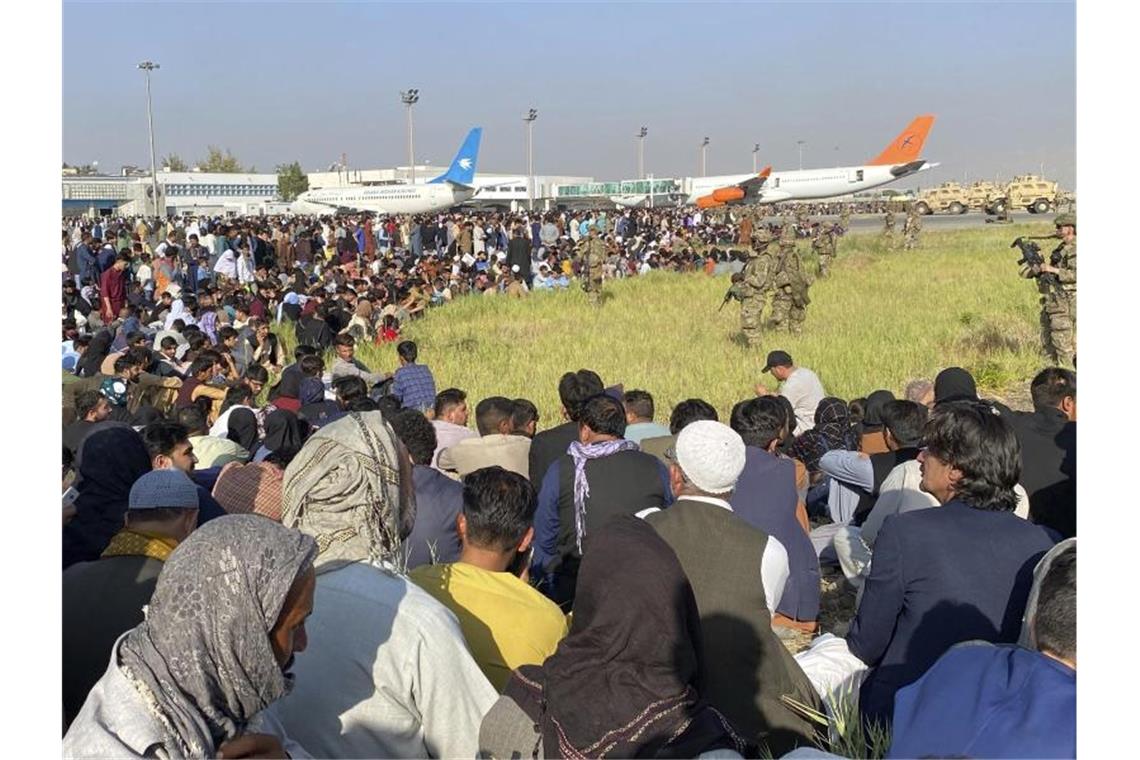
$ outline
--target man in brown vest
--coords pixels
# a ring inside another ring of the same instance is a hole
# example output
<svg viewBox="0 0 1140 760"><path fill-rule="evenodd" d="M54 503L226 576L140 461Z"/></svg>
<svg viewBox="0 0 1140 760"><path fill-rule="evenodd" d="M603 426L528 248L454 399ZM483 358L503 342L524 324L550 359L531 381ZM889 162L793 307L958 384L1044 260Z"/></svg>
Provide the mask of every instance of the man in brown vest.
<svg viewBox="0 0 1140 760"><path fill-rule="evenodd" d="M719 422L705 420L691 423L678 434L676 444L669 453L671 489L678 499L670 508L649 514L645 519L675 551L691 583L701 618L703 658L707 668L703 694L743 735L777 757L797 746L811 746L813 727L781 701L783 695L819 710L820 701L811 683L771 628L771 611L778 603L788 576L787 552L781 544L735 515L728 501L746 462L745 443L735 431Z"/></svg>

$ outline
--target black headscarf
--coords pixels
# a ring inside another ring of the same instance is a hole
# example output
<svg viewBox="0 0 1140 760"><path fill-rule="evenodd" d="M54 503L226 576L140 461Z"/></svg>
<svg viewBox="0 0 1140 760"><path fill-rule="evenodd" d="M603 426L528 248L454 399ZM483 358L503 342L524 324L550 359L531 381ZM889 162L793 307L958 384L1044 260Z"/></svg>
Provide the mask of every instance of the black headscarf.
<svg viewBox="0 0 1140 760"><path fill-rule="evenodd" d="M879 389L873 392L867 397L864 409L864 418L862 422L862 432L866 433L881 430L883 425L882 411L886 404L896 399L891 391Z"/></svg>
<svg viewBox="0 0 1140 760"><path fill-rule="evenodd" d="M284 466L299 452L308 437L310 430L309 424L290 411L278 408L268 415L265 422L265 437L261 444L271 453L267 459Z"/></svg>
<svg viewBox="0 0 1140 760"><path fill-rule="evenodd" d="M129 427L116 424L90 433L82 442L78 466L80 478L75 518L63 529L63 568L79 562L97 559L113 537L123 526L130 490L136 480L151 469L151 459L140 435Z"/></svg>
<svg viewBox="0 0 1140 760"><path fill-rule="evenodd" d="M821 400L816 410L814 427L797 437L791 448L791 455L803 462L809 471L816 473L819 469L819 461L824 454L833 450L858 450L858 437L850 421L850 413L847 405L843 400L833 397L828 397Z"/></svg>
<svg viewBox="0 0 1140 760"><path fill-rule="evenodd" d="M715 748L730 748L749 757L749 747L730 727L726 718L701 700L701 624L693 592L676 555L652 527L633 516L616 518L592 538L590 550L582 559L571 631L542 666L524 666L513 674L504 693L515 700L540 729L545 757L692 757Z"/></svg>
<svg viewBox="0 0 1140 760"><path fill-rule="evenodd" d="M975 379L965 369L958 367L950 367L940 372L937 376L934 384L935 404L960 401L978 401Z"/></svg>
<svg viewBox="0 0 1140 760"><path fill-rule="evenodd" d="M245 408L235 408L229 415L227 422L227 438L248 451L252 452L256 449L259 438L259 430L257 418L252 410Z"/></svg>
<svg viewBox="0 0 1140 760"><path fill-rule="evenodd" d="M75 373L80 377L93 377L99 373L102 363L109 353L114 337L109 330L102 330L93 336L86 350L77 363Z"/></svg>

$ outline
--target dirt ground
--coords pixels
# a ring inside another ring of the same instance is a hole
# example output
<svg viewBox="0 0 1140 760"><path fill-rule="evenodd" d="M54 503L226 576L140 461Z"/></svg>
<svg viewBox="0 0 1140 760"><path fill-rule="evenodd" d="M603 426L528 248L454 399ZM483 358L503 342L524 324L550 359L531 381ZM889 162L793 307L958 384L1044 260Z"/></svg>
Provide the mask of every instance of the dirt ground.
<svg viewBox="0 0 1140 760"><path fill-rule="evenodd" d="M820 633L830 633L841 637L845 635L856 610L854 589L846 580L838 568L824 568L821 583ZM781 640L793 655L807 649L815 635L804 633L794 633Z"/></svg>

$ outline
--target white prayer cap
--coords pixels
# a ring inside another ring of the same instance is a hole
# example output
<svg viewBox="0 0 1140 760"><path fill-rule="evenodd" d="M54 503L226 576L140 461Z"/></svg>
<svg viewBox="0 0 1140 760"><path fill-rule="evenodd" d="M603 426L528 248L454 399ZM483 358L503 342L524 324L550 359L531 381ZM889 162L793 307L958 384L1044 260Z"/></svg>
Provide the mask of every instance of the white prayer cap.
<svg viewBox="0 0 1140 760"><path fill-rule="evenodd" d="M720 494L733 490L745 464L745 445L740 435L722 423L710 420L701 420L689 424L679 434L674 448L676 461L690 482L706 493Z"/></svg>

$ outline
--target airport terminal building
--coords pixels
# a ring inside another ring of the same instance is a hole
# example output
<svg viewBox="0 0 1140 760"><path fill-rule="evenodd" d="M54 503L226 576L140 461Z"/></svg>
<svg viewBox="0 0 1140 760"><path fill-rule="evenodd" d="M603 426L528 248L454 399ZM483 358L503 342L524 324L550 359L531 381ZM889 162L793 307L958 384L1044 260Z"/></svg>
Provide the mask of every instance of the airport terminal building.
<svg viewBox="0 0 1140 760"><path fill-rule="evenodd" d="M64 215L105 216L202 214L232 216L287 213L289 205L278 200L276 174L173 172L162 171L157 174L158 202L154 202L151 176L63 176L62 181L62 209ZM528 203L526 174L479 173L474 177L480 192L467 205L515 211L526 208ZM354 170L314 172L308 174L310 189L397 184L413 181L413 172L408 166L391 169ZM557 205L558 187L583 185L593 182L593 177L539 175L534 177L534 206L545 209ZM425 165L415 167L414 178L417 183L441 174L440 167Z"/></svg>

